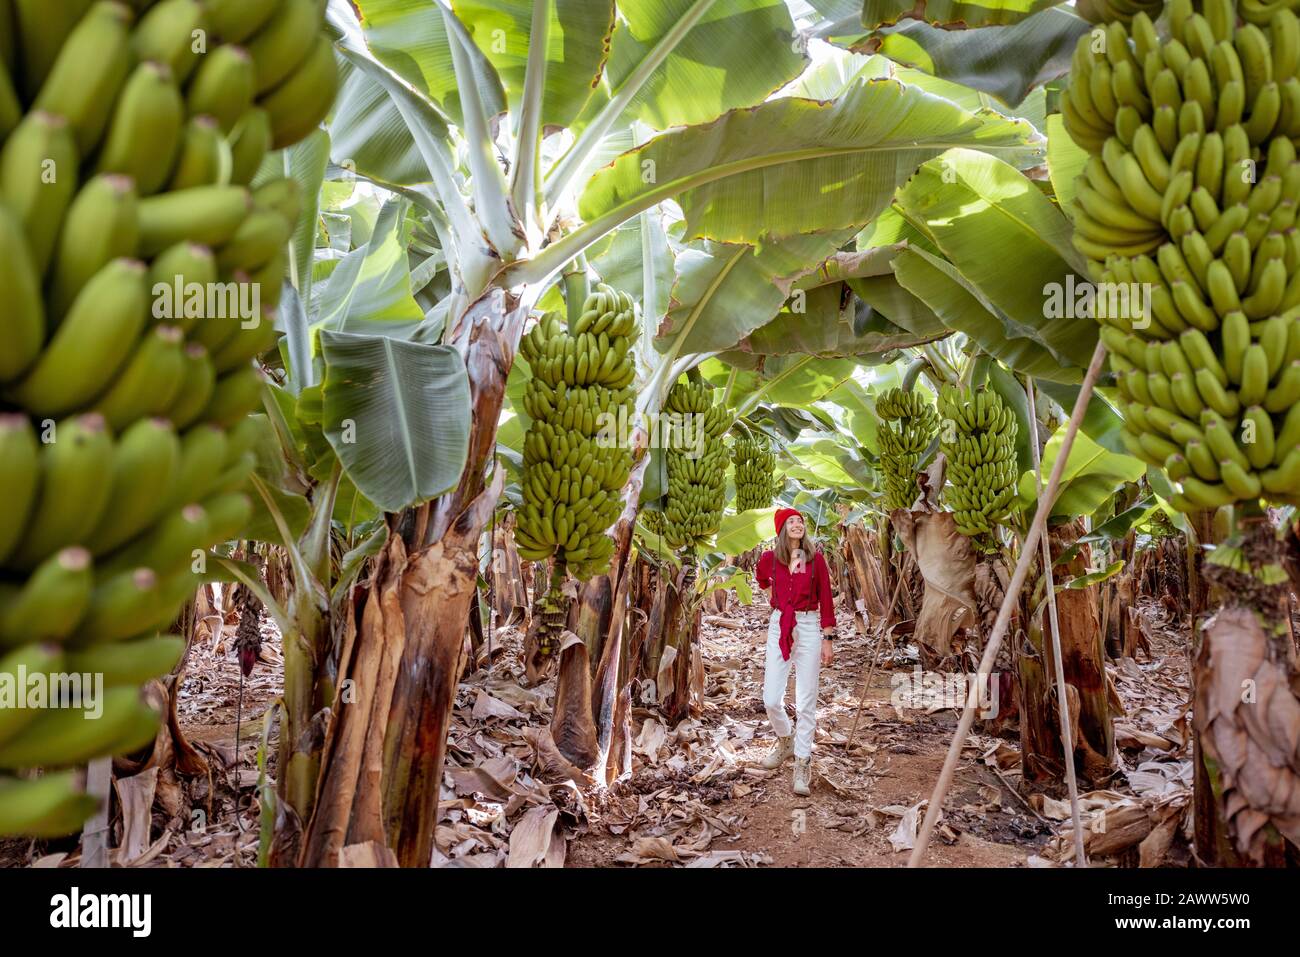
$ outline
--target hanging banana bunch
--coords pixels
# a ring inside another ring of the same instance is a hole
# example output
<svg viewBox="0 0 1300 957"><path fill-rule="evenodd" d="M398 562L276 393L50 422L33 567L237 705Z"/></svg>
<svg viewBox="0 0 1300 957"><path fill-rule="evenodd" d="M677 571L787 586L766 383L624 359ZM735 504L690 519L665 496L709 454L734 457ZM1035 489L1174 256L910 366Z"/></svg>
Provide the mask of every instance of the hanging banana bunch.
<svg viewBox="0 0 1300 957"><path fill-rule="evenodd" d="M735 467L735 481L737 496L737 511L766 508L771 505L775 492L774 474L775 456L767 445L749 438L736 440L733 447L733 459Z"/></svg>
<svg viewBox="0 0 1300 957"><path fill-rule="evenodd" d="M887 391L877 400L876 410L882 421L877 434L881 470L884 476L886 509L910 508L918 493L916 479L918 462L938 431L939 418L935 408L918 393L895 388ZM898 422L897 427L891 426L889 422Z"/></svg>
<svg viewBox="0 0 1300 957"><path fill-rule="evenodd" d="M155 3L7 0L0 51L0 444L0 681L11 682L21 672L103 675L102 718L87 722L80 708L0 708L0 834L55 835L76 830L96 802L76 789L71 771L24 781L4 773L36 766L55 769L138 748L153 738L159 718L139 700L138 685L170 670L186 645L164 633L203 578L196 555L243 532L253 506L243 487L252 468L259 421L246 417L261 401L263 378L251 360L276 342L272 318L301 201L294 180L273 178L249 188L268 150L292 144L318 126L338 86L334 55L316 0L161 0Z"/></svg>
<svg viewBox="0 0 1300 957"><path fill-rule="evenodd" d="M725 501L725 476L728 454L722 436L731 423L723 408L712 403L712 388L705 383L679 383L672 386L665 404L665 411L673 417L674 436L665 452L667 475L667 502L664 512L664 537L673 548L694 547L714 535L720 527Z"/></svg>
<svg viewBox="0 0 1300 957"><path fill-rule="evenodd" d="M1300 177L1294 141L1300 134L1300 21L1288 7L1240 6L1247 22L1239 26L1233 0L1206 0L1197 14L1189 0L1172 0L1168 7L1169 39L1161 40L1147 15L1136 14L1129 29L1113 22L1106 28L1104 50L1081 38L1062 108L1070 136L1090 153L1074 200L1075 245L1089 260L1100 289L1097 313L1125 406L1124 442L1131 453L1164 470L1181 488L1173 504L1189 512L1239 502L1300 503L1300 230L1295 229ZM1103 293L1107 288L1149 289L1146 315Z"/></svg>
<svg viewBox="0 0 1300 957"><path fill-rule="evenodd" d="M996 525L1005 519L1016 494L1018 474L1015 445L1018 428L1014 415L996 393L946 388L941 391L939 410L943 423L940 433L940 451L945 455L947 484L943 492L944 501L953 511L957 529L964 535L988 541Z"/></svg>
<svg viewBox="0 0 1300 957"><path fill-rule="evenodd" d="M603 284L585 300L580 318L569 328L558 313L547 313L522 340L520 351L533 372L524 394L524 408L533 419L524 440L523 502L516 528L516 541L522 558L537 561L553 557L582 581L607 571L614 543L606 533L623 509L620 494L632 467L631 451L618 441L606 441L608 423L631 415L633 404L634 357L630 351L638 329L637 311L630 297Z"/></svg>

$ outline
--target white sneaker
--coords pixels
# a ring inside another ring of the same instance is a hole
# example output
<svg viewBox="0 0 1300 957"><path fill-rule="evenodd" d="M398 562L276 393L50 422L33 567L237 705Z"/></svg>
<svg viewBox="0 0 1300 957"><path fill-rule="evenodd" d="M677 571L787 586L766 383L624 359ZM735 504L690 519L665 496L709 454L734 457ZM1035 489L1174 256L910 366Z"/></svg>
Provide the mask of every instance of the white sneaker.
<svg viewBox="0 0 1300 957"><path fill-rule="evenodd" d="M801 796L806 796L810 794L811 771L810 762L810 757L796 757L794 762L793 779L793 794Z"/></svg>
<svg viewBox="0 0 1300 957"><path fill-rule="evenodd" d="M778 737L771 750L761 763L764 768L771 770L777 769L793 752L793 735L785 737Z"/></svg>

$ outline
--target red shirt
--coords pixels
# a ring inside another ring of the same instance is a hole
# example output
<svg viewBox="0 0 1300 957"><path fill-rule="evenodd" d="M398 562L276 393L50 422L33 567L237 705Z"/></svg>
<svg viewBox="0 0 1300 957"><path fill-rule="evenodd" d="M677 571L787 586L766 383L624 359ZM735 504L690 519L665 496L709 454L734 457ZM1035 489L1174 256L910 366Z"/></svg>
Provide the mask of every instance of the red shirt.
<svg viewBox="0 0 1300 957"><path fill-rule="evenodd" d="M796 611L820 610L821 628L833 628L836 624L828 565L819 551L815 554L810 565L806 564L803 572L794 575L786 565L777 561L773 551L765 551L758 562L756 577L759 585L764 588L772 587L771 606L781 612L781 632L780 645L784 659L789 660Z"/></svg>

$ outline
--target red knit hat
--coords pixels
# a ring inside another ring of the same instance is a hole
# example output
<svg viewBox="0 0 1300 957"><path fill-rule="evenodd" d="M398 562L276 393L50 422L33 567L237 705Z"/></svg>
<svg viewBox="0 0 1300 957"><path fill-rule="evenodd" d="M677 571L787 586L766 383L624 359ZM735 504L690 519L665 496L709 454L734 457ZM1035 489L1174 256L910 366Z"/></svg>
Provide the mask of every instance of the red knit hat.
<svg viewBox="0 0 1300 957"><path fill-rule="evenodd" d="M786 520L794 516L798 516L802 517L798 509L791 508L777 509L774 517L775 531L779 534Z"/></svg>

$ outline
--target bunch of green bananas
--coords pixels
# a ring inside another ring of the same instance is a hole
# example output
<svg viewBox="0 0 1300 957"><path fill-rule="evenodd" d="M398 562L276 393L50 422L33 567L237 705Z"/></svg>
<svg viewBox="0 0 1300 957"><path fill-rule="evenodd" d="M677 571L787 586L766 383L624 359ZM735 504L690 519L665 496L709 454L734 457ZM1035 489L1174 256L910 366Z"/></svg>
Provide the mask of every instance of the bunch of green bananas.
<svg viewBox="0 0 1300 957"><path fill-rule="evenodd" d="M918 393L894 387L881 395L876 404L876 410L882 421L877 436L881 469L885 484L885 504L888 509L909 508L917 496L916 478L918 462L938 431L939 418L935 408ZM887 424L897 421L897 427Z"/></svg>
<svg viewBox="0 0 1300 957"><path fill-rule="evenodd" d="M1076 0L1075 11L1079 16L1091 23L1098 24L1116 21L1127 24L1140 12L1152 17L1158 17L1166 0Z"/></svg>
<svg viewBox="0 0 1300 957"><path fill-rule="evenodd" d="M775 493L774 480L775 457L767 445L751 439L739 439L733 445L733 455L738 511L767 508L771 505Z"/></svg>
<svg viewBox="0 0 1300 957"><path fill-rule="evenodd" d="M1295 226L1300 193L1300 170L1293 138L1300 138L1300 19L1287 7L1271 12L1266 33L1251 22L1240 26L1234 0L1205 0L1198 14L1189 0L1172 0L1168 9L1169 39L1162 42L1148 16L1135 15L1129 32L1116 23L1107 27L1105 53L1096 53L1083 37L1062 107L1071 136L1092 153L1077 183L1074 245L1089 258L1093 278L1100 283L1096 312L1125 405L1126 447L1182 485L1174 504L1190 512L1246 500L1300 501L1300 233ZM1147 289L1150 307L1142 318L1106 289Z"/></svg>
<svg viewBox="0 0 1300 957"><path fill-rule="evenodd" d="M622 510L621 490L627 482L632 464L631 451L615 437L615 425L629 417L633 407L634 355L630 352L639 326L633 299L603 284L585 300L581 315L569 329L557 313L547 313L522 340L520 350L533 372L524 393L523 406L532 420L525 437L523 465L523 503L514 533L521 558L537 561L556 556L581 580L607 572L614 542L606 533Z"/></svg>
<svg viewBox="0 0 1300 957"><path fill-rule="evenodd" d="M1015 416L996 393L961 391L948 387L941 392L938 409L944 421L940 433L940 449L947 462L947 484L943 493L945 501L952 509L958 531L970 537L986 536L1006 517L1015 494L1018 475L1015 446L1018 428Z"/></svg>
<svg viewBox="0 0 1300 957"><path fill-rule="evenodd" d="M686 427L665 450L667 477L667 502L664 512L664 537L673 548L693 547L716 533L720 527L725 501L725 476L728 453L722 437L730 423L727 413L712 401L712 387L705 383L678 382L672 386L664 408Z"/></svg>
<svg viewBox="0 0 1300 957"><path fill-rule="evenodd" d="M251 517L252 499L241 489L256 462L253 447L264 421L247 417L261 402L264 380L253 359L277 340L272 321L301 200L294 180L257 177L267 151L299 140L318 124L331 103L339 79L317 0L170 0L122 2L0 0L0 386L0 683L54 672L102 676L107 689L96 721L71 708L0 708L0 770L71 765L137 747L153 736L158 716L140 702L138 685L171 669L185 645L163 634L203 578L196 554L240 535ZM65 774L21 781L0 774L0 833L53 834L75 830L90 806Z"/></svg>

